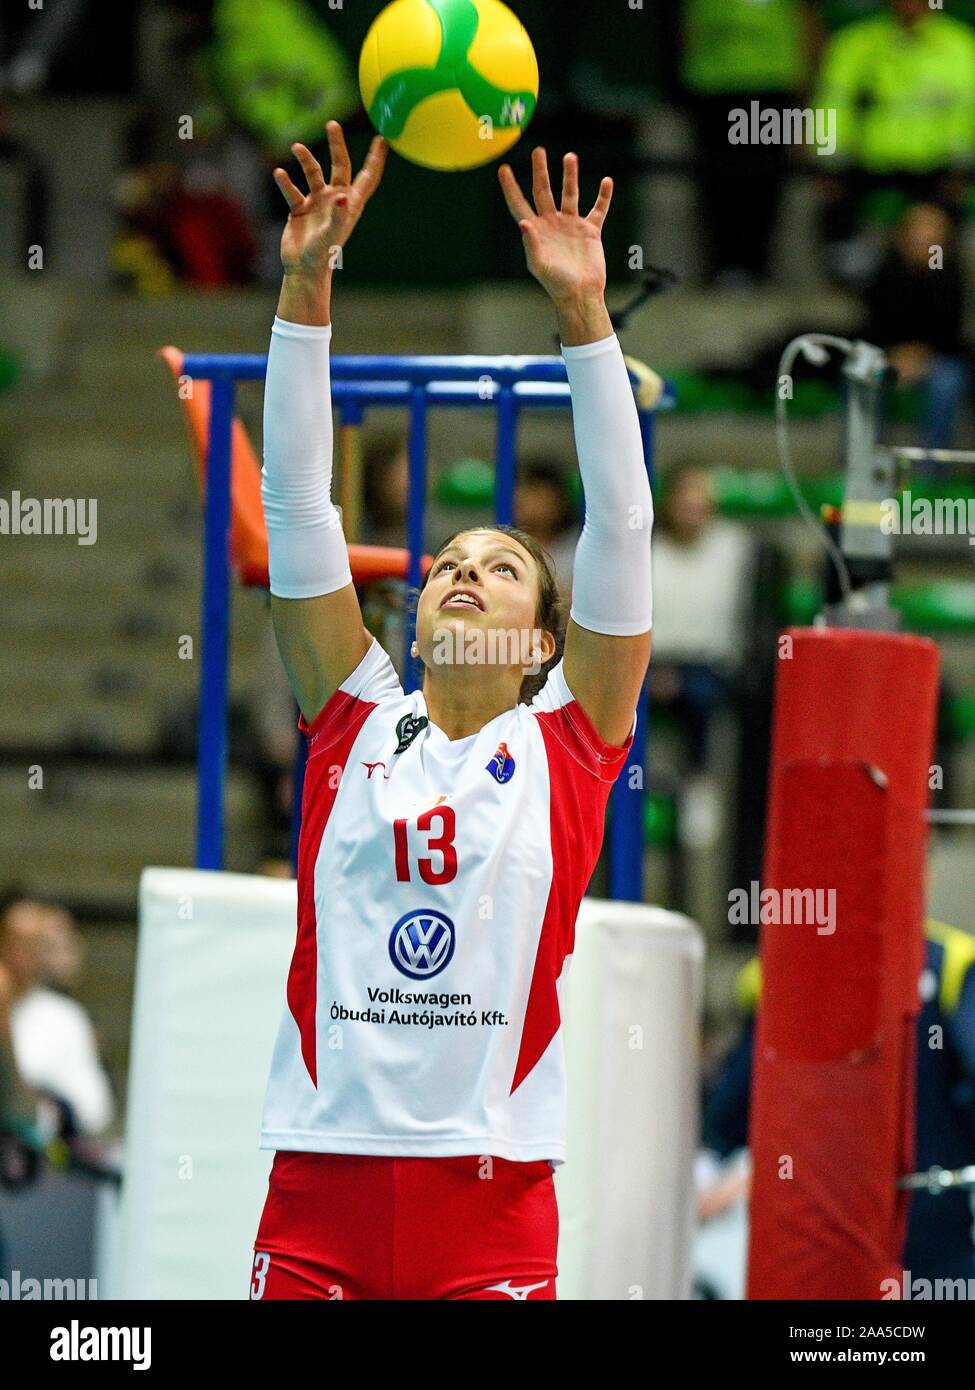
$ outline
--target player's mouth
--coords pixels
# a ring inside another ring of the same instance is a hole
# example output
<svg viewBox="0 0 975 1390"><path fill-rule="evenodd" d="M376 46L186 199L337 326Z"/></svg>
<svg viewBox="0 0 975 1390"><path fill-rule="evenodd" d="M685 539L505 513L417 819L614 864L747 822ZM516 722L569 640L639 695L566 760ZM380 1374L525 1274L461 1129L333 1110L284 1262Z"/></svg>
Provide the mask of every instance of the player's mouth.
<svg viewBox="0 0 975 1390"><path fill-rule="evenodd" d="M484 612L485 608L483 601L477 593L469 589L454 589L445 597L440 606L441 611L448 608L456 611L473 609Z"/></svg>

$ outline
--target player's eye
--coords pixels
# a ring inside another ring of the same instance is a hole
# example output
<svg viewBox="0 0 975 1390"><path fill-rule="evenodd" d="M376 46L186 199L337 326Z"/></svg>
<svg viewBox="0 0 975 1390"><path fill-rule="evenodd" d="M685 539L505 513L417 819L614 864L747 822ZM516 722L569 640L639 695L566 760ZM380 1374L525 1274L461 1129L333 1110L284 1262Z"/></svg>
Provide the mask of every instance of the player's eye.
<svg viewBox="0 0 975 1390"><path fill-rule="evenodd" d="M516 578L518 573L515 567L508 562L499 562L497 569L506 569Z"/></svg>
<svg viewBox="0 0 975 1390"><path fill-rule="evenodd" d="M443 560L438 564L436 572L439 573L445 569L454 568L457 562L453 560Z"/></svg>

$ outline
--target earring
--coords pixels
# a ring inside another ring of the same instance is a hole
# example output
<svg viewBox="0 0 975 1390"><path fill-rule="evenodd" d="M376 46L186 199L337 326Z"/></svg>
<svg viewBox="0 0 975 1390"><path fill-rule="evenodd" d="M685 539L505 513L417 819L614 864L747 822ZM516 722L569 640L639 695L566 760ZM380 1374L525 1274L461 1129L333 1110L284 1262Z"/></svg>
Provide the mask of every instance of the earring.
<svg viewBox="0 0 975 1390"><path fill-rule="evenodd" d="M414 641L411 647L411 654L412 658L416 659L419 654L418 643Z"/></svg>

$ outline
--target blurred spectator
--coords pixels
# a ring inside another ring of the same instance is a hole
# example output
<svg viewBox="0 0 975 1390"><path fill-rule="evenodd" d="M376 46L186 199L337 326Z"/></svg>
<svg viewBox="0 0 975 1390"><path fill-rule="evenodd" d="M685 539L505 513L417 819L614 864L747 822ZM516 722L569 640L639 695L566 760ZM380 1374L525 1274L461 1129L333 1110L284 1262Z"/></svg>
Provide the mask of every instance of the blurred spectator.
<svg viewBox="0 0 975 1390"><path fill-rule="evenodd" d="M0 959L0 1186L9 1187L19 1186L33 1177L37 1166L37 1157L24 1141L23 1128L33 1106L31 1098L26 1095L17 1069L11 1032L11 1011L14 999L14 985L11 973ZM8 1257L2 1231L0 1231L0 1279L8 1279Z"/></svg>
<svg viewBox="0 0 975 1390"><path fill-rule="evenodd" d="M747 646L746 619L750 608L755 546L745 527L716 518L712 481L706 468L687 462L670 471L654 529L654 658L649 679L652 705L669 711L686 731L691 770L702 771L707 763L709 730L715 713L729 704Z"/></svg>
<svg viewBox="0 0 975 1390"><path fill-rule="evenodd" d="M868 317L862 336L884 348L897 371L899 388L920 387L923 403L923 445L930 449L948 448L952 444L955 422L968 388L969 372L962 336L965 302L965 282L959 264L951 217L932 204L918 204L909 209L900 222L888 254L866 290Z"/></svg>
<svg viewBox="0 0 975 1390"><path fill-rule="evenodd" d="M17 999L15 974L0 957L0 1183L12 1177L9 1160L15 1155L4 1144L4 1140L23 1126L27 1126L35 1108L35 1098L25 1083L17 1064L12 1032L12 1014Z"/></svg>
<svg viewBox="0 0 975 1390"><path fill-rule="evenodd" d="M745 283L767 276L771 238L774 232L790 150L783 144L730 144L730 113L758 99L763 109L793 109L811 63L813 10L802 0L683 0L682 78L693 123L701 169L700 181L701 219L709 250L712 276L721 284Z"/></svg>
<svg viewBox="0 0 975 1390"><path fill-rule="evenodd" d="M123 225L112 254L119 275L143 294L167 293L176 283L209 288L245 285L253 282L258 243L238 198L226 187L216 169L197 160L191 169L183 172L174 161L141 158L128 169L117 184L116 197Z"/></svg>
<svg viewBox="0 0 975 1390"><path fill-rule="evenodd" d="M926 0L890 0L887 12L845 26L833 38L824 53L816 105L836 112L836 151L820 161L827 171L819 182L824 204L824 231L832 267L839 277L856 280L870 271L876 257L869 223L888 220L908 202L934 201L960 209L968 192L975 154L975 34L969 26L929 6Z"/></svg>
<svg viewBox="0 0 975 1390"><path fill-rule="evenodd" d="M82 938L71 914L61 907L49 907L45 913L44 928L46 961L45 982L55 988L67 990L75 983L80 973L84 957Z"/></svg>
<svg viewBox="0 0 975 1390"><path fill-rule="evenodd" d="M394 547L406 545L406 534L409 481L408 451L405 439L400 434L384 433L371 439L364 447L362 465L363 509L363 525L360 539L363 544Z"/></svg>
<svg viewBox="0 0 975 1390"><path fill-rule="evenodd" d="M11 1040L18 1073L23 1082L41 1097L41 1126L50 1134L93 1136L103 1134L111 1124L115 1110L111 1087L99 1059L96 1037L85 1009L50 983L74 978L81 961L80 944L71 918L61 910L17 895L7 901L0 917L0 962L9 983Z"/></svg>
<svg viewBox="0 0 975 1390"><path fill-rule="evenodd" d="M556 575L564 600L570 600L575 551L579 536L579 510L570 492L565 470L553 460L538 457L526 460L519 469L514 502L514 516L516 525L535 537L547 551L554 562Z"/></svg>

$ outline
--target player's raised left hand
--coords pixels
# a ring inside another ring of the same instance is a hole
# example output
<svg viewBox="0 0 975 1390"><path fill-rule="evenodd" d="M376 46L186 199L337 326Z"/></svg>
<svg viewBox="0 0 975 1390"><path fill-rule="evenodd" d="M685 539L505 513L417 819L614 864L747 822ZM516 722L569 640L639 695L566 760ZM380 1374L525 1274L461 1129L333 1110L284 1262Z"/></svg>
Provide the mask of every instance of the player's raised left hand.
<svg viewBox="0 0 975 1390"><path fill-rule="evenodd" d="M499 169L499 178L508 207L523 234L529 270L557 304L603 296L606 285L606 264L600 233L612 199L613 181L608 177L602 179L595 204L585 217L579 213L579 160L575 152L564 155L561 206L557 207L551 187L545 150L537 146L532 152L534 209L523 193L510 166L504 163Z"/></svg>

